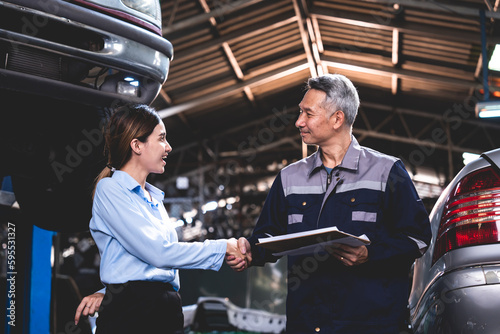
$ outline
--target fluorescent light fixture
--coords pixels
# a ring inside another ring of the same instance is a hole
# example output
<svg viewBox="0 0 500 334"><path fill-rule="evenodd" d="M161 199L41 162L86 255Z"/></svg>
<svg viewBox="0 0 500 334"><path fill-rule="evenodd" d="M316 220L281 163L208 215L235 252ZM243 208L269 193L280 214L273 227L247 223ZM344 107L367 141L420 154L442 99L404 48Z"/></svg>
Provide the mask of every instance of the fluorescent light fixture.
<svg viewBox="0 0 500 334"><path fill-rule="evenodd" d="M488 67L490 70L499 71L500 71L500 44L497 44L495 47L489 62Z"/></svg>
<svg viewBox="0 0 500 334"><path fill-rule="evenodd" d="M463 160L464 165L466 165L471 162L479 158L481 156L478 154L471 153L467 152L465 152L462 154Z"/></svg>
<svg viewBox="0 0 500 334"><path fill-rule="evenodd" d="M184 190L189 188L189 178L184 176L178 176L176 180L176 188L179 189Z"/></svg>
<svg viewBox="0 0 500 334"><path fill-rule="evenodd" d="M477 102L475 109L476 117L483 118L485 118L500 117L500 100L496 100L498 101L483 101Z"/></svg>
<svg viewBox="0 0 500 334"><path fill-rule="evenodd" d="M180 227L184 226L184 221L180 219L179 219L175 221L174 222L173 228Z"/></svg>
<svg viewBox="0 0 500 334"><path fill-rule="evenodd" d="M202 210L204 214L205 213L209 211L213 211L213 210L217 209L218 205L218 202L214 201L211 201L202 206Z"/></svg>

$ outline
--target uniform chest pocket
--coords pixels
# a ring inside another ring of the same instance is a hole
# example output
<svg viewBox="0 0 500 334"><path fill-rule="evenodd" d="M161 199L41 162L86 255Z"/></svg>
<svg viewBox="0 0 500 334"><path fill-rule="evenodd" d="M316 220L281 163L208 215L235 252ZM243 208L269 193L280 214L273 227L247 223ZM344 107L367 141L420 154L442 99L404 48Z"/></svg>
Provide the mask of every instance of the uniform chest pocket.
<svg viewBox="0 0 500 334"><path fill-rule="evenodd" d="M353 194L342 199L342 202L345 207L347 207L350 212L351 218L353 222L361 222L374 223L377 221L378 215L381 205L380 196L366 196Z"/></svg>
<svg viewBox="0 0 500 334"><path fill-rule="evenodd" d="M321 203L317 204L315 200L310 198L302 198L289 201L288 218L288 225L300 223L316 223L317 217Z"/></svg>

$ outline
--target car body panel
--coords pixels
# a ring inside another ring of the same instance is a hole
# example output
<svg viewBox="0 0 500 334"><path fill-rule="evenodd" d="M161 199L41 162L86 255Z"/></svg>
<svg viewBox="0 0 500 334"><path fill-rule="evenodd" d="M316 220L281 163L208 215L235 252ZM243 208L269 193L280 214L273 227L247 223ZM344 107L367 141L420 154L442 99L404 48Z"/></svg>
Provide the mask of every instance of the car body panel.
<svg viewBox="0 0 500 334"><path fill-rule="evenodd" d="M149 24L154 27L148 28L151 30L157 32L161 34L162 23L161 20L161 9L159 1L149 1L153 4L155 4L153 11L156 12L156 15L149 15L134 9L126 5L120 0L65 0L65 1L83 5L83 6L92 7L97 9L102 8L106 8L119 17L122 16L120 13L128 14L129 20L136 21L132 18L136 17L145 22L141 24L144 26Z"/></svg>
<svg viewBox="0 0 500 334"><path fill-rule="evenodd" d="M413 269L413 279L412 288L409 300L410 320L415 333L500 333L500 318L497 313L500 306L500 243L477 245L464 247L452 250L443 255L433 264L433 258L437 234L444 206L451 192L459 181L468 174L491 165L485 158L481 157L467 165L459 172L442 193L435 204L430 215L431 227L433 238L426 253L420 258L416 260ZM494 164L500 165L500 148L484 153ZM493 301L490 308L483 305L485 301ZM497 225L500 231L500 221Z"/></svg>
<svg viewBox="0 0 500 334"><path fill-rule="evenodd" d="M159 35L133 24L99 12L64 1L56 0L37 1L11 0L7 2L0 2L0 9L7 15L16 16L11 23L5 16L0 25L0 54L0 59L4 53L0 66L0 76L9 80L0 80L0 89L13 90L65 99L69 96L76 96L77 101L99 105L115 103L119 100L148 104L152 102L167 79L170 62L173 57L173 48L170 42ZM119 94L114 87L102 84L107 81L113 84L131 75L139 84L139 93L135 96ZM84 79L67 79L67 72L75 72ZM19 63L28 65L15 68L11 64L15 59L19 59ZM36 83L43 82L44 87L40 91L32 86ZM61 38L63 29L74 38ZM47 67L50 63L63 65L52 70ZM44 66L48 68L45 73L38 73ZM96 75L100 76L99 80L93 79Z"/></svg>
<svg viewBox="0 0 500 334"><path fill-rule="evenodd" d="M497 313L500 308L500 284L491 284L460 288L446 293L443 298L436 299L431 305L420 322L419 326L414 328L414 334L459 334L463 333L486 334L495 334L500 333L500 318Z"/></svg>

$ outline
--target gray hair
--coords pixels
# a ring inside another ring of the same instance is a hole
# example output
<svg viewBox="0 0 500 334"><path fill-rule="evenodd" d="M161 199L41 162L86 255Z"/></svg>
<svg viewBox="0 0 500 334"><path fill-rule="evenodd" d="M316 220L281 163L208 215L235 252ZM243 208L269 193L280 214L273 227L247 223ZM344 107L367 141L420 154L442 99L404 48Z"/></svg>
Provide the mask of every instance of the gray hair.
<svg viewBox="0 0 500 334"><path fill-rule="evenodd" d="M326 93L326 97L323 102L323 106L327 111L327 117L331 117L335 111L340 110L344 112L347 125L352 126L355 120L358 110L360 102L357 90L351 81L343 75L339 74L326 74L321 76L309 79L306 85L306 90L314 89L322 91Z"/></svg>

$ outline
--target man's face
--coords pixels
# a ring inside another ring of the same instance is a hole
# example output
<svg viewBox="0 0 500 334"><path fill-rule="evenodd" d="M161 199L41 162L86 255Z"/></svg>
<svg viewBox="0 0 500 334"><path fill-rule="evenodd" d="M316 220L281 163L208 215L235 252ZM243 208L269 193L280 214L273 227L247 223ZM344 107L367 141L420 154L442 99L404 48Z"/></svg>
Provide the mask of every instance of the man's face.
<svg viewBox="0 0 500 334"><path fill-rule="evenodd" d="M311 89L307 91L299 105L300 109L300 113L295 125L299 129L303 142L310 145L318 145L321 147L327 141L332 139L333 134L333 130L330 123L330 118L327 118L327 111L321 106L326 97L326 93L319 90Z"/></svg>

